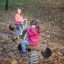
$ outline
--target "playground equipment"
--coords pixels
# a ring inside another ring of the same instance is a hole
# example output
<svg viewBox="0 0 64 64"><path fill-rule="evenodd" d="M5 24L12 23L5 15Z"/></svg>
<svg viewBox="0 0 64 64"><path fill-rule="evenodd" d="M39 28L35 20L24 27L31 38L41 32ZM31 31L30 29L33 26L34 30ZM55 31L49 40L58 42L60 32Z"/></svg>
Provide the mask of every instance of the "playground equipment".
<svg viewBox="0 0 64 64"><path fill-rule="evenodd" d="M51 55L52 51L51 53L51 49L44 44L41 44L37 46L27 46L27 50L26 48L27 52L31 53L29 55L28 53L29 59L30 64L36 64L34 63L38 64L40 56L41 54L41 57L42 55L44 59L48 59ZM19 43L18 48L19 52L22 52L22 48L20 44ZM40 54L39 53L40 51Z"/></svg>
<svg viewBox="0 0 64 64"><path fill-rule="evenodd" d="M27 46L27 51L30 51L33 50L31 51L35 50L40 51L43 57L46 59L50 57L52 52L51 49L44 44L40 44L39 46ZM22 49L22 48L20 44L18 45L18 49L21 53Z"/></svg>
<svg viewBox="0 0 64 64"><path fill-rule="evenodd" d="M32 45L28 46L27 47L28 52L30 50L34 51L32 50L40 51L43 57L46 59L50 57L52 52L50 48L49 48L45 42L43 43L39 44L41 45L35 46L30 46ZM24 29L22 36L20 37L24 38L25 41L26 37L26 31ZM22 48L20 44L18 45L18 49L21 53L22 49Z"/></svg>

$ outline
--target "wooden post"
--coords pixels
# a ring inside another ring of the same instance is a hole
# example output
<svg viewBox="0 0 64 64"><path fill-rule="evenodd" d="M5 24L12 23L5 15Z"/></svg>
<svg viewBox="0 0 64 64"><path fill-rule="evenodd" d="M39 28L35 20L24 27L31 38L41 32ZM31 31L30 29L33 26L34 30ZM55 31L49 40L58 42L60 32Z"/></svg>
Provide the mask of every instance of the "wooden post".
<svg viewBox="0 0 64 64"><path fill-rule="evenodd" d="M8 0L6 0L5 6L5 10L8 10Z"/></svg>

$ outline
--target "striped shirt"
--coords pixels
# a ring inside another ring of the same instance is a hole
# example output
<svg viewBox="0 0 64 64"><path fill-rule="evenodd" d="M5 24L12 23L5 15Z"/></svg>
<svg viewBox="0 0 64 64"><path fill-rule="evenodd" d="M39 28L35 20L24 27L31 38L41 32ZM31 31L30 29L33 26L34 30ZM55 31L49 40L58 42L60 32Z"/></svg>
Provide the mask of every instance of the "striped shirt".
<svg viewBox="0 0 64 64"><path fill-rule="evenodd" d="M39 55L37 51L31 51L29 55L29 60L30 64L38 64L39 62Z"/></svg>

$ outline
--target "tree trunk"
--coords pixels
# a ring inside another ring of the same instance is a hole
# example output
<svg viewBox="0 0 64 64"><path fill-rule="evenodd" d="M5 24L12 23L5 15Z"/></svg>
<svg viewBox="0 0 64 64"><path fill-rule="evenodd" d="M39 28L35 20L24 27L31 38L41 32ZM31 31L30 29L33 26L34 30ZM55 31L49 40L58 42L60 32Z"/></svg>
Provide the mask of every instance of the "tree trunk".
<svg viewBox="0 0 64 64"><path fill-rule="evenodd" d="M8 0L6 0L5 6L5 10L8 10Z"/></svg>

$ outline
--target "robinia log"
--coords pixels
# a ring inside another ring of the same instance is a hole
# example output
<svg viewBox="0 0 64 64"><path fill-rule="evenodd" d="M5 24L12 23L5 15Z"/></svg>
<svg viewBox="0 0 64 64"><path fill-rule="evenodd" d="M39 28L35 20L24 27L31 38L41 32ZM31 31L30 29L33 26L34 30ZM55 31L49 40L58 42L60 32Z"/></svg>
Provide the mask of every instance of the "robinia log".
<svg viewBox="0 0 64 64"><path fill-rule="evenodd" d="M50 57L52 52L50 48L48 47L45 46L47 45L41 45L37 46L27 46L27 50L31 50L29 51L34 50L36 50L41 52L42 56L46 59ZM22 52L22 48L20 44L18 45L18 49L21 53Z"/></svg>
<svg viewBox="0 0 64 64"><path fill-rule="evenodd" d="M40 51L44 52L46 49L47 48L45 44L41 44L37 46L27 46L28 49Z"/></svg>

